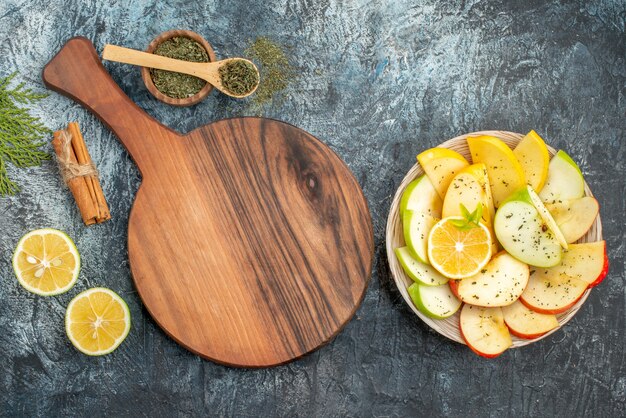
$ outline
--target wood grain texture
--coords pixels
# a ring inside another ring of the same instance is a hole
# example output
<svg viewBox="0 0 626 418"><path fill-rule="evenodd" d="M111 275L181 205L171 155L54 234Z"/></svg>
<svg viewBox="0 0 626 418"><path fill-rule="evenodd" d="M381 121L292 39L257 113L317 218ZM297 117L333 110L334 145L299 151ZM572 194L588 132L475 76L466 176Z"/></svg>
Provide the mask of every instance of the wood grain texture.
<svg viewBox="0 0 626 418"><path fill-rule="evenodd" d="M366 201L356 180L342 161L325 145L304 131L282 122L258 118L240 118L225 120L201 127L184 136L166 128L139 109L119 88L106 73L90 41L74 37L44 69L43 78L47 86L82 103L114 131L138 165L143 177L129 220L128 247L133 278L146 308L165 331L183 346L205 358L233 366L262 367L284 363L314 350L331 339L354 314L363 297L370 275L373 256L373 233Z"/></svg>

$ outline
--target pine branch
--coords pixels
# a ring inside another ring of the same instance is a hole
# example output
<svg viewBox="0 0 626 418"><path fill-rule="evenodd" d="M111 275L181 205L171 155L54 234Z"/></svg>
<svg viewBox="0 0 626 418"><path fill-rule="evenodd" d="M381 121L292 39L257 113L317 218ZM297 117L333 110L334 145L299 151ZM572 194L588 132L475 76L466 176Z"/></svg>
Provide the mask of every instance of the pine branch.
<svg viewBox="0 0 626 418"><path fill-rule="evenodd" d="M10 85L17 74L17 72L0 79L0 196L13 195L19 191L19 186L8 178L6 163L9 162L15 166L21 168L41 165L42 161L50 158L49 154L39 149L46 143L41 140L52 132L38 118L30 115L27 107L19 107L19 104L24 105L33 104L49 95L34 92L29 88L25 88L25 83L20 83L11 90Z"/></svg>

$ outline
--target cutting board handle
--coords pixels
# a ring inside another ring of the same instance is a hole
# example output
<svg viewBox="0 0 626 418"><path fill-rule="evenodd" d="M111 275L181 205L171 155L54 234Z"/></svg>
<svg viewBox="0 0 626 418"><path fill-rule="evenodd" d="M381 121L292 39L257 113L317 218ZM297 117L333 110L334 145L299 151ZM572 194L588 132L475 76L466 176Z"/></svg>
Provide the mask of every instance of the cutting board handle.
<svg viewBox="0 0 626 418"><path fill-rule="evenodd" d="M161 139L164 129L174 135L179 134L162 125L137 106L121 89L110 76L104 67L91 41L83 37L76 37L69 40L44 68L42 76L44 82L47 87L76 101L93 113L117 135L141 170L141 156L152 154L146 149L157 147L155 138Z"/></svg>

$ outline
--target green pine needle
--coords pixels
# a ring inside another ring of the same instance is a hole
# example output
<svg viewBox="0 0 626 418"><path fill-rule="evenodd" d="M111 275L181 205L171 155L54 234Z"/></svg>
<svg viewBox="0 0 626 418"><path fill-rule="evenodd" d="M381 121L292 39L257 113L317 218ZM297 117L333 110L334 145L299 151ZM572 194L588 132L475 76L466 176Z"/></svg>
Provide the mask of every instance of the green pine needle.
<svg viewBox="0 0 626 418"><path fill-rule="evenodd" d="M49 154L40 149L45 143L42 139L52 131L44 126L39 118L31 116L27 107L21 107L17 106L32 104L46 97L48 94L35 93L29 88L25 88L25 83L20 83L13 88L9 86L18 73L14 72L10 75L0 79L0 196L13 195L20 190L18 185L8 177L7 168L7 161L15 166L21 168L41 165L42 161L50 158Z"/></svg>

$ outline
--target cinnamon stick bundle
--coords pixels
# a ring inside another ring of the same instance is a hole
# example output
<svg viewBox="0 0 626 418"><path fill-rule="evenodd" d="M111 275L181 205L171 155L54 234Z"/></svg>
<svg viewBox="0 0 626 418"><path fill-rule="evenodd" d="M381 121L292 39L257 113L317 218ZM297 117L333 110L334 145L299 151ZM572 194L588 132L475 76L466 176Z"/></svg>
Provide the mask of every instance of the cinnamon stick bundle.
<svg viewBox="0 0 626 418"><path fill-rule="evenodd" d="M75 200L83 221L87 225L105 222L111 218L110 212L99 181L98 174L89 154L77 122L68 123L67 129L54 132L52 144L55 151L62 175Z"/></svg>

